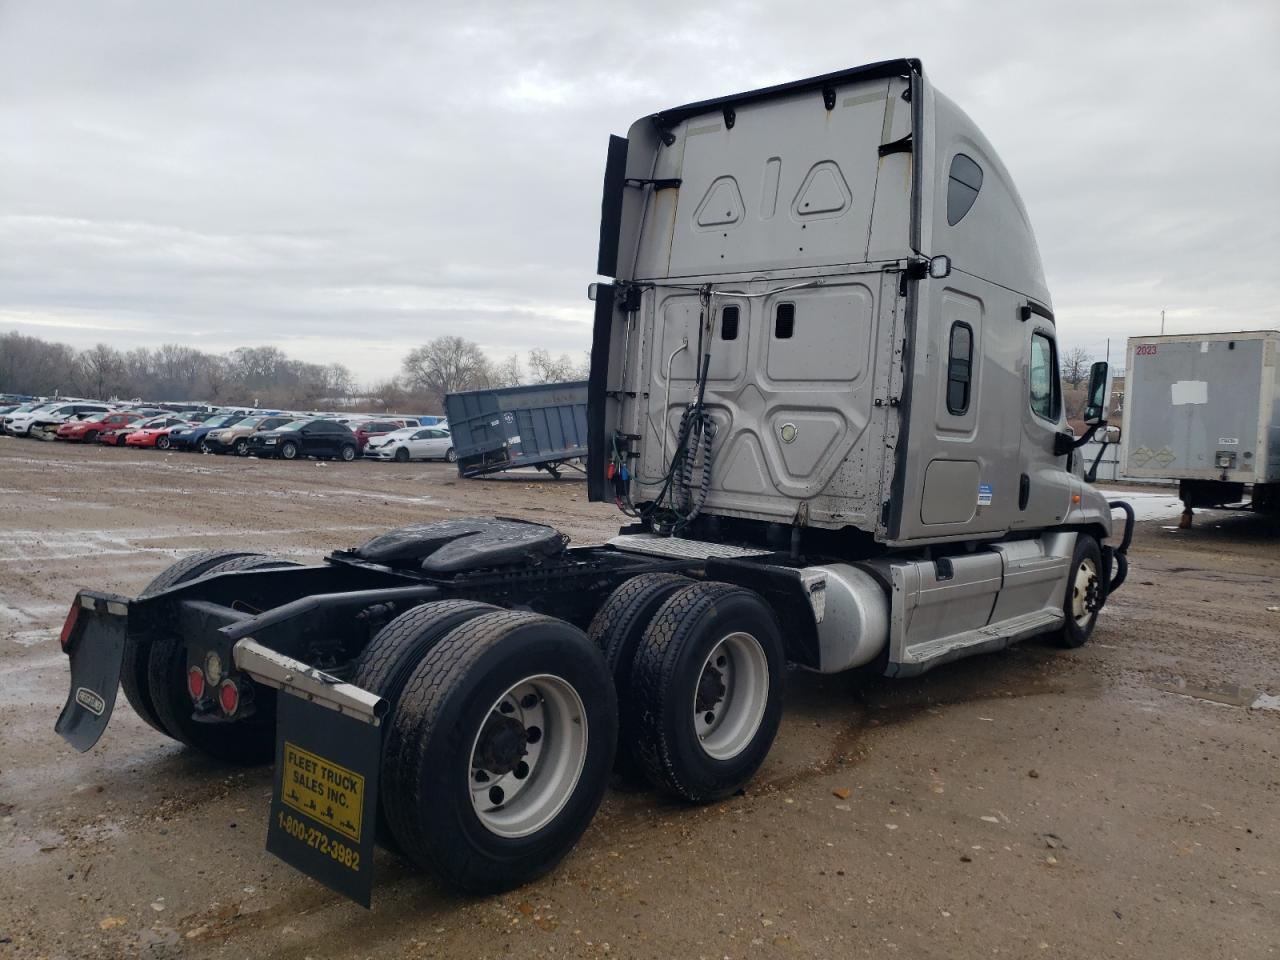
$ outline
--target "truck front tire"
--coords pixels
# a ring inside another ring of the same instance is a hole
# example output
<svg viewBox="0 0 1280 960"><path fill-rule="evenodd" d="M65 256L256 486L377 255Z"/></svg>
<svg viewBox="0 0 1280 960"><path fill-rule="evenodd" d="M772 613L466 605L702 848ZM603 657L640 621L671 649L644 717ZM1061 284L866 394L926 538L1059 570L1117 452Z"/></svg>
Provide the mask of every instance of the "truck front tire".
<svg viewBox="0 0 1280 960"><path fill-rule="evenodd" d="M706 803L733 794L748 782L763 762L780 726L785 656L779 624L771 607L754 591L726 583L696 582L672 595L655 614L644 634L633 662L629 694L628 745L652 784L693 802Z"/></svg>
<svg viewBox="0 0 1280 960"><path fill-rule="evenodd" d="M1059 645L1066 648L1078 648L1089 640L1095 627L1098 615L1104 600L1107 586L1103 579L1101 551L1098 541L1091 535L1081 531L1077 538L1067 582L1064 604L1064 625L1056 638Z"/></svg>
<svg viewBox="0 0 1280 960"><path fill-rule="evenodd" d="M390 827L403 852L421 867L432 870L457 889L476 894L494 893L526 884L552 869L579 840L603 798L613 757L617 726L616 697L603 658L581 631L562 621L532 613L503 610L473 618L436 642L409 678L390 724L401 748L386 758L381 788Z"/></svg>

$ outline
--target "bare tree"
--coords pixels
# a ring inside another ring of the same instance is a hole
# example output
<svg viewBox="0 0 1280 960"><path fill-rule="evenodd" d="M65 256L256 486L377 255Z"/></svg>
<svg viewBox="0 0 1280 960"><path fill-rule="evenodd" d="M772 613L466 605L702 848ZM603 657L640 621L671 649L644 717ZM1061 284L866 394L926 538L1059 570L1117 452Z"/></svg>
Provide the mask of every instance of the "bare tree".
<svg viewBox="0 0 1280 960"><path fill-rule="evenodd" d="M1073 347L1062 354L1060 363L1062 380L1074 387L1078 387L1088 377L1092 358L1088 351L1080 347Z"/></svg>
<svg viewBox="0 0 1280 960"><path fill-rule="evenodd" d="M579 372L569 355L565 354L553 358L547 351L537 348L529 352L528 361L531 383L562 383L576 379Z"/></svg>
<svg viewBox="0 0 1280 960"><path fill-rule="evenodd" d="M488 386L490 381L490 363L477 344L458 336L441 336L409 352L402 364L403 374L410 389L420 391L442 400L445 394Z"/></svg>
<svg viewBox="0 0 1280 960"><path fill-rule="evenodd" d="M125 365L123 356L119 351L107 344L99 343L92 348L82 351L77 358L76 370L78 382L84 392L95 398L105 399L121 391L124 386Z"/></svg>
<svg viewBox="0 0 1280 960"><path fill-rule="evenodd" d="M525 380L525 373L518 357L511 356L492 367L492 382L495 387L513 387L521 385Z"/></svg>
<svg viewBox="0 0 1280 960"><path fill-rule="evenodd" d="M46 395L71 389L76 373L75 351L64 343L54 343L12 332L0 336L0 389L14 393Z"/></svg>

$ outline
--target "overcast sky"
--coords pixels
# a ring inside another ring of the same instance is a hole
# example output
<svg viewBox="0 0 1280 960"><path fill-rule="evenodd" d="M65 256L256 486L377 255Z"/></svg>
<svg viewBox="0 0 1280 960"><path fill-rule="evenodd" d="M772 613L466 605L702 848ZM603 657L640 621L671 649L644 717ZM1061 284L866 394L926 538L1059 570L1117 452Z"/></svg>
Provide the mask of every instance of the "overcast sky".
<svg viewBox="0 0 1280 960"><path fill-rule="evenodd" d="M982 126L1018 182L1038 236L1064 343L1122 356L1125 336L1158 332L1162 307L1171 333L1280 326L1280 2L1142 2L755 3L642 3L244 2L0 0L0 328L87 345L103 339L123 347L174 341L211 350L271 343L307 361L347 363L362 381L394 374L406 349L442 333L461 333L498 356L540 347L577 353L590 345L590 314L584 288L593 278L605 142L639 116L673 105L897 56L919 56L932 80Z"/></svg>

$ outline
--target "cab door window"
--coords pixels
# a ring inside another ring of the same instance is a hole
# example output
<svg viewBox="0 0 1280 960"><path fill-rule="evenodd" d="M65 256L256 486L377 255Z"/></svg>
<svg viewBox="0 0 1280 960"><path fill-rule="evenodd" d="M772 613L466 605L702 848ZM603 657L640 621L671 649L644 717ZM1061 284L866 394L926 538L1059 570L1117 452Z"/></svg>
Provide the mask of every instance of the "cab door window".
<svg viewBox="0 0 1280 960"><path fill-rule="evenodd" d="M1030 404L1033 414L1054 424L1060 419L1061 395L1055 345L1052 337L1040 332L1032 334L1029 373Z"/></svg>

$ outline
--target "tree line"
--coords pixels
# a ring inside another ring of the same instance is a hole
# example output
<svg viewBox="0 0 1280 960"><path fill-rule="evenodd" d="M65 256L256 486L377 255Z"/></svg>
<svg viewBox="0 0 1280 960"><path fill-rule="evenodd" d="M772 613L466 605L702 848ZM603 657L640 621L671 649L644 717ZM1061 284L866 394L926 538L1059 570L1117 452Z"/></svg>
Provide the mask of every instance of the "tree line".
<svg viewBox="0 0 1280 960"><path fill-rule="evenodd" d="M564 354L557 357L536 348L523 357L491 358L475 343L458 336L440 336L412 350L404 357L400 376L361 389L349 369L341 363L317 364L293 359L276 346L244 347L214 354L178 344L122 349L103 342L79 351L68 344L11 332L0 334L0 393L46 396L66 395L118 400L189 401L294 409L342 407L441 412L445 393L467 390L586 379L587 365Z"/></svg>

